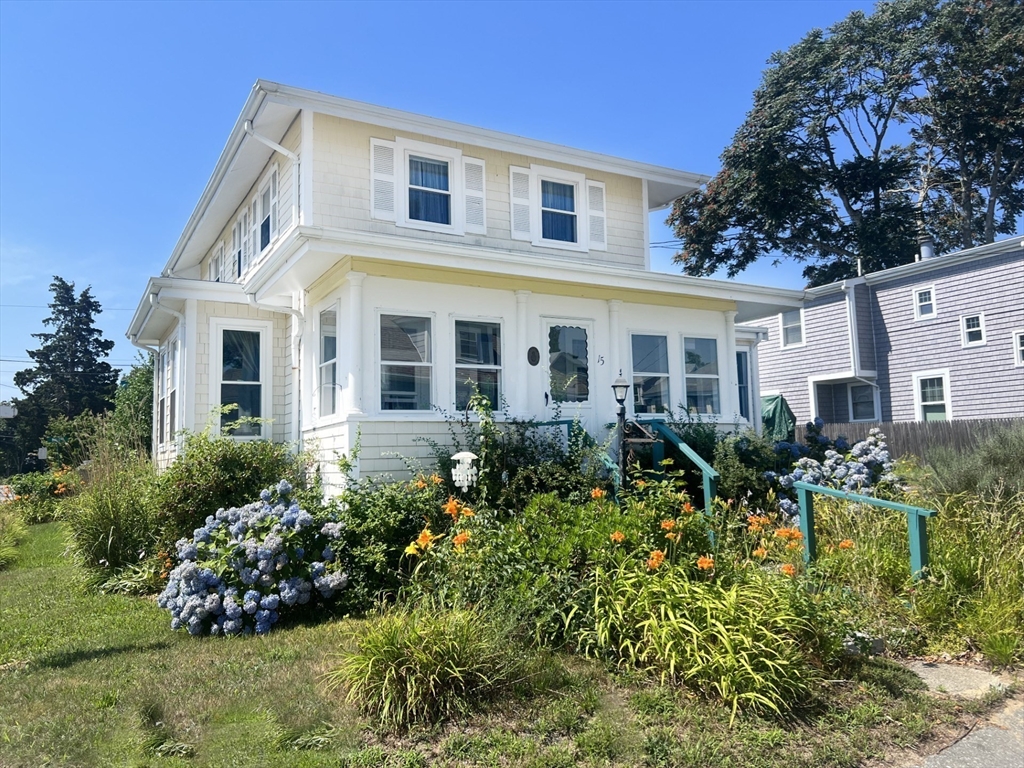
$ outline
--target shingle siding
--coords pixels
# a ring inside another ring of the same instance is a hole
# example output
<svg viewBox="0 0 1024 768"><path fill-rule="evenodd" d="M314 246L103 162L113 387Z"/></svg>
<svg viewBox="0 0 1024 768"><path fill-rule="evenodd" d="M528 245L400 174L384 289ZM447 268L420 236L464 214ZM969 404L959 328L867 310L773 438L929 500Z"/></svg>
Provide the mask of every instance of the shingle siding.
<svg viewBox="0 0 1024 768"><path fill-rule="evenodd" d="M862 370L876 370L874 335L874 304L870 288L865 284L854 285L854 303L856 323L856 335L858 348L859 366Z"/></svg>

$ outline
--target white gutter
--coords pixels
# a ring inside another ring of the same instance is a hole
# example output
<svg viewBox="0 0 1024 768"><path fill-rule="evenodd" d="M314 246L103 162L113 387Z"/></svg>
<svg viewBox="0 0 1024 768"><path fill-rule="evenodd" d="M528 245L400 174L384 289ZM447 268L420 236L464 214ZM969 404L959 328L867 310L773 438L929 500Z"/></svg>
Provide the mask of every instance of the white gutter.
<svg viewBox="0 0 1024 768"><path fill-rule="evenodd" d="M129 337L130 343L134 346L148 352L155 357L159 354L157 349L144 344L138 341L138 334L134 334Z"/></svg>

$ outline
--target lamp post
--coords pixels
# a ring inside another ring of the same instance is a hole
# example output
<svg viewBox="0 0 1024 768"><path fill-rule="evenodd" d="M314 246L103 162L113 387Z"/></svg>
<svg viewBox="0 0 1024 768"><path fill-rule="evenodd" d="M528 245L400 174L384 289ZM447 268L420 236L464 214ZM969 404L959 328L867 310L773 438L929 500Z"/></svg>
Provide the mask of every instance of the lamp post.
<svg viewBox="0 0 1024 768"><path fill-rule="evenodd" d="M623 376L620 368L619 376L612 384L614 397L618 405L617 412L619 436L620 438L619 455L620 485L624 487L626 478L625 422L625 402L629 385Z"/></svg>

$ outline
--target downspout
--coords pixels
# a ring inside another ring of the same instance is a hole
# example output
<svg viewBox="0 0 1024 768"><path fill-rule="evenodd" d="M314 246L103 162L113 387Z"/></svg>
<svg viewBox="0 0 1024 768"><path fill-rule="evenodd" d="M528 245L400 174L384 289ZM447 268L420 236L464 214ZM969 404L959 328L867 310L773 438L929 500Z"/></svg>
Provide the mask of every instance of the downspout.
<svg viewBox="0 0 1024 768"><path fill-rule="evenodd" d="M304 316L301 310L275 305L260 304L256 299L254 293L246 293L248 304L255 309L260 309L272 312L282 312L290 314L295 319L294 328L291 339L291 359L293 375L295 380L294 385L293 397L296 405L296 417L293 428L292 440L301 452L302 414L301 372L299 362L299 348L302 335L304 331Z"/></svg>
<svg viewBox="0 0 1024 768"><path fill-rule="evenodd" d="M280 153L292 161L292 221L294 226L299 224L300 213L299 208L301 172L301 165L298 155L267 137L257 132L253 129L251 120L245 120L244 129L247 135L262 143L275 151Z"/></svg>

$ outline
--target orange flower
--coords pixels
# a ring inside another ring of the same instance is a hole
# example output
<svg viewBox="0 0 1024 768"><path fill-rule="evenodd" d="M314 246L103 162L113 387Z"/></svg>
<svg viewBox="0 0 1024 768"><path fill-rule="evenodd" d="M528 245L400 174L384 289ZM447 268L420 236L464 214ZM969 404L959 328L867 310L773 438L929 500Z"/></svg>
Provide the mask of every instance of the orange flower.
<svg viewBox="0 0 1024 768"><path fill-rule="evenodd" d="M709 556L703 556L697 559L697 565L700 570L710 570L714 568L714 561L713 557Z"/></svg>
<svg viewBox="0 0 1024 768"><path fill-rule="evenodd" d="M752 554L757 557L762 558L767 555L767 550L763 547L759 547L754 549Z"/></svg>
<svg viewBox="0 0 1024 768"><path fill-rule="evenodd" d="M766 516L761 516L755 515L748 518L748 528L750 532L754 533L762 531L764 527L770 523L770 518Z"/></svg>
<svg viewBox="0 0 1024 768"><path fill-rule="evenodd" d="M802 540L803 534L797 529L784 527L776 530L775 535L776 537L784 539L790 539L796 541Z"/></svg>
<svg viewBox="0 0 1024 768"><path fill-rule="evenodd" d="M620 531L616 529L610 536L611 541L617 544L622 542L625 538L624 534Z"/></svg>
<svg viewBox="0 0 1024 768"><path fill-rule="evenodd" d="M428 549L432 544L433 540L437 537L432 534L429 528L424 528L417 538L416 543L421 549Z"/></svg>
<svg viewBox="0 0 1024 768"><path fill-rule="evenodd" d="M427 487L427 483L421 478L418 478L415 483L415 487L418 489L422 489Z"/></svg>
<svg viewBox="0 0 1024 768"><path fill-rule="evenodd" d="M800 542L796 541L791 541L786 547L786 549L791 551L796 550L801 548Z"/></svg>
<svg viewBox="0 0 1024 768"><path fill-rule="evenodd" d="M443 483L443 479L439 475L435 474L430 474L429 479L434 485L439 485Z"/></svg>
<svg viewBox="0 0 1024 768"><path fill-rule="evenodd" d="M636 487L640 489L641 489L645 488L647 484L646 481L645 481L641 479L636 481Z"/></svg>
<svg viewBox="0 0 1024 768"><path fill-rule="evenodd" d="M594 488L591 492L591 498L597 500L605 497L607 493L604 489L598 488Z"/></svg>
<svg viewBox="0 0 1024 768"><path fill-rule="evenodd" d="M456 549L461 551L462 547L468 542L471 537L470 531L463 531L456 535L452 540L452 542Z"/></svg>
<svg viewBox="0 0 1024 768"><path fill-rule="evenodd" d="M452 497L450 497L447 503L443 507L443 511L457 521L458 518L460 506L458 502Z"/></svg>
<svg viewBox="0 0 1024 768"><path fill-rule="evenodd" d="M839 549L847 550L854 548L854 542L850 539L845 539L838 544Z"/></svg>
<svg viewBox="0 0 1024 768"><path fill-rule="evenodd" d="M472 517L476 515L473 510L467 506L461 507L461 513L463 517Z"/></svg>
<svg viewBox="0 0 1024 768"><path fill-rule="evenodd" d="M676 525L676 521L672 519L661 520L660 527L664 530L670 531L674 529Z"/></svg>
<svg viewBox="0 0 1024 768"><path fill-rule="evenodd" d="M683 512L689 514L693 513L694 508L690 502L685 502L682 507Z"/></svg>
<svg viewBox="0 0 1024 768"><path fill-rule="evenodd" d="M665 558L665 553L661 550L653 550L647 562L647 568L650 570L654 570L660 567Z"/></svg>
<svg viewBox="0 0 1024 768"><path fill-rule="evenodd" d="M796 572L796 568L792 564L786 563L781 566L781 572L785 575L791 577L795 576Z"/></svg>
<svg viewBox="0 0 1024 768"><path fill-rule="evenodd" d="M665 538L670 541L674 541L678 540L680 535L677 533L670 533L665 533Z"/></svg>

